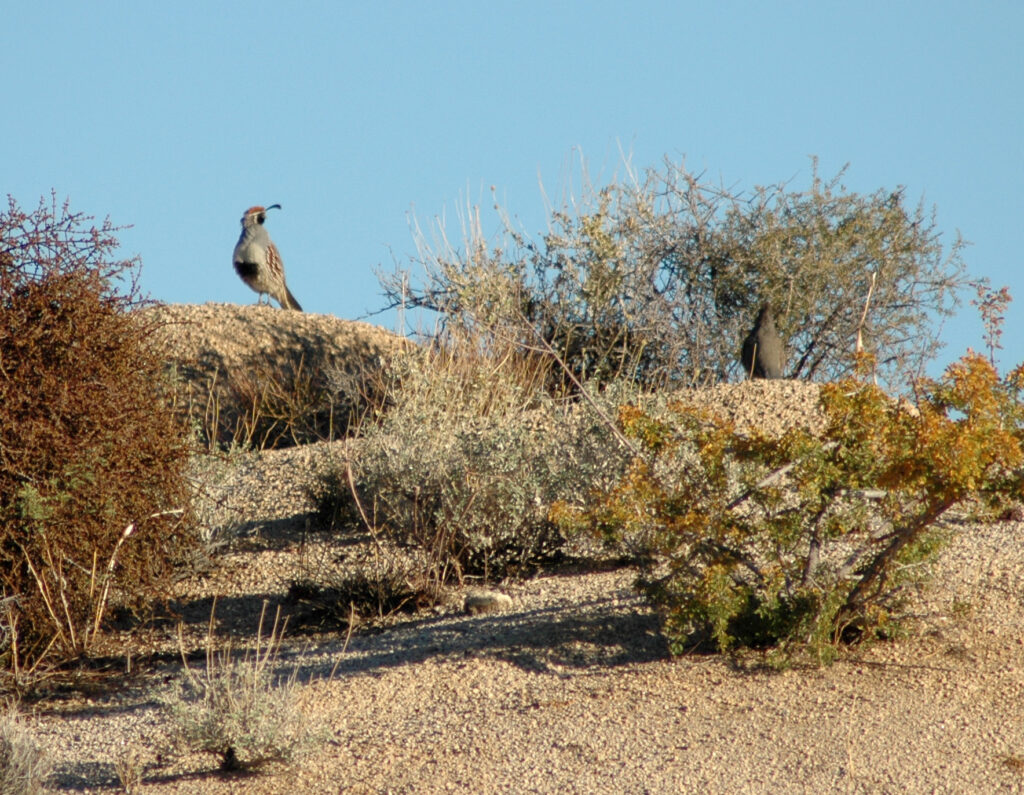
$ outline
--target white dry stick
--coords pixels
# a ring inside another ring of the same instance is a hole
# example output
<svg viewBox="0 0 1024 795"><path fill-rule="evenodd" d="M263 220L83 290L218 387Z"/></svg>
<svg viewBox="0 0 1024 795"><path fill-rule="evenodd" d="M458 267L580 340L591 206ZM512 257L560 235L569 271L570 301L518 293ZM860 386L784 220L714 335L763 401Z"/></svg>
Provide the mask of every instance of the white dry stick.
<svg viewBox="0 0 1024 795"><path fill-rule="evenodd" d="M102 593L95 612L92 633L94 637L98 634L109 592L110 584L118 553L121 547L127 539L136 529L136 524L132 521L126 527L120 536L116 544L106 568Z"/></svg>
<svg viewBox="0 0 1024 795"><path fill-rule="evenodd" d="M871 281L860 320L858 325L855 352L859 354L864 351L862 332L866 319L877 276L877 271L872 271L871 276ZM878 383L876 372L873 377L876 387Z"/></svg>
<svg viewBox="0 0 1024 795"><path fill-rule="evenodd" d="M92 632L92 638L99 634L100 626L108 599L110 586L119 551L125 542L136 529L136 522L131 522L123 530L117 542L106 567L104 578L103 590L95 611ZM148 519L169 515L180 515L184 513L184 509L177 508L157 512L150 515Z"/></svg>

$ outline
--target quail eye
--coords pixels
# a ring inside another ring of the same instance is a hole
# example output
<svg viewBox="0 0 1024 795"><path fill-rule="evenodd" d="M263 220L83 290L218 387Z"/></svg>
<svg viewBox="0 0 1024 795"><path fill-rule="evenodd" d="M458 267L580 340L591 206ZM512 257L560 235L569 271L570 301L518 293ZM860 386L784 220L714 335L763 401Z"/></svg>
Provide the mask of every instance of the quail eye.
<svg viewBox="0 0 1024 795"><path fill-rule="evenodd" d="M257 215L257 219L258 223L262 225L264 223L265 219L265 213L261 213Z"/></svg>

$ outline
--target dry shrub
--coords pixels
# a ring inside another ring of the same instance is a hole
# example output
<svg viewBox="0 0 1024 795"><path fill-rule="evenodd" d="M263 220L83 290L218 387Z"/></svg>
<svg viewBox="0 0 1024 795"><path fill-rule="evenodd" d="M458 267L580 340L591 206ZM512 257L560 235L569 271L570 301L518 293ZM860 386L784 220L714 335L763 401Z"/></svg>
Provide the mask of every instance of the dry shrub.
<svg viewBox="0 0 1024 795"><path fill-rule="evenodd" d="M275 449L343 438L364 413L380 405L376 383L377 373L341 369L335 366L320 370L310 367L303 357L296 362L284 364L256 362L249 368L236 370L227 378L223 392L224 404L216 407L216 422L208 424L207 437L219 439L221 444L239 444L246 448Z"/></svg>
<svg viewBox="0 0 1024 795"><path fill-rule="evenodd" d="M5 599L12 599L5 623L10 636L2 661L15 674L27 673L44 661L61 662L89 653L99 635L107 609L114 600L129 608L141 608L162 594L173 563L191 542L186 531L190 498L184 473L189 451L185 429L164 401L162 363L150 346L150 329L131 309L139 304L134 281L135 262L110 262L109 255L117 244L108 223L100 230L83 226L89 220L62 207L41 205L33 214L24 214L11 199L8 212L0 216L0 581Z"/></svg>
<svg viewBox="0 0 1024 795"><path fill-rule="evenodd" d="M113 756L113 763L115 774L125 795L133 795L141 789L149 754L141 747L137 745L124 745Z"/></svg>
<svg viewBox="0 0 1024 795"><path fill-rule="evenodd" d="M326 629L343 627L353 629L363 620L380 620L401 612L410 613L437 604L442 598L438 588L423 576L422 567L389 549L389 554L374 554L356 562L346 573L297 580L289 586L289 598L297 608L290 622L292 629L322 631Z"/></svg>
<svg viewBox="0 0 1024 795"><path fill-rule="evenodd" d="M159 325L157 335L165 347L164 355L175 386L176 407L193 427L198 437L212 452L234 447L273 449L343 438L365 413L378 409L381 396L380 372L383 360L408 342L378 327L331 317L282 312L265 307L206 304L201 306L165 305L151 307L144 313Z"/></svg>

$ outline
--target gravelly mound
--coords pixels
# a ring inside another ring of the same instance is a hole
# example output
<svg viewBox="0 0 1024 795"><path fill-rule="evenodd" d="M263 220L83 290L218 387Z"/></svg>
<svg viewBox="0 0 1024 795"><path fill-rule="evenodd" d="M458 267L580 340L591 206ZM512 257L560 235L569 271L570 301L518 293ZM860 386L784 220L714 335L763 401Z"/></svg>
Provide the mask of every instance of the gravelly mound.
<svg viewBox="0 0 1024 795"><path fill-rule="evenodd" d="M240 367L251 366L254 361L290 362L303 355L311 367L353 360L363 361L392 353L406 344L402 338L383 328L362 322L345 320L333 316L287 311L264 305L242 305L207 303L200 305L176 304L155 306L145 310L163 325L161 332L166 338L169 360L183 364L195 364L204 369L214 364L228 371Z"/></svg>
<svg viewBox="0 0 1024 795"><path fill-rule="evenodd" d="M760 431L769 436L777 436L794 427L803 427L815 434L824 431L825 419L819 403L820 385L802 381L780 380L754 380L736 384L721 384L710 388L683 390L677 395L681 401L706 407L723 419L732 422L740 433Z"/></svg>
<svg viewBox="0 0 1024 795"><path fill-rule="evenodd" d="M158 343L165 345L168 364L180 375L179 401L200 428L218 427L222 442L232 439L240 418L252 411L254 396L275 395L277 383L283 386L283 394L300 393L308 402L309 426L334 423L343 425L352 409L360 409L374 392L374 380L386 359L409 344L404 338L371 324L322 315L287 311L264 305L237 305L208 303L201 305L162 305L145 309L157 322Z"/></svg>

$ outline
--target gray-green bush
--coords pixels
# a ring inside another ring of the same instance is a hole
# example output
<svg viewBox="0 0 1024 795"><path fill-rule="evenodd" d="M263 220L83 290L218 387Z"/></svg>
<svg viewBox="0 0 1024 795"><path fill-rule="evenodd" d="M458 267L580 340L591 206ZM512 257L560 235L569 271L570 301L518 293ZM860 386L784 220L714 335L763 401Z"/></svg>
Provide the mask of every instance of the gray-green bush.
<svg viewBox="0 0 1024 795"><path fill-rule="evenodd" d="M228 643L218 650L212 629L212 616L211 629L207 637L207 658L204 670L194 670L188 667L164 701L164 709L171 722L178 746L185 750L209 753L218 758L222 769L228 771L256 768L271 762L289 763L318 746L325 738L325 729L302 710L296 667L289 675L279 675L276 670L283 627L276 618L268 637L258 634L255 651L238 656ZM260 616L261 631L264 617Z"/></svg>
<svg viewBox="0 0 1024 795"><path fill-rule="evenodd" d="M35 795L44 791L45 781L51 770L51 764L45 753L35 742L20 715L14 707L8 707L0 717L0 792L4 795Z"/></svg>
<svg viewBox="0 0 1024 795"><path fill-rule="evenodd" d="M443 341L395 361L392 404L378 422L365 424L359 439L359 453L352 465L361 505L372 528L401 543L410 543L426 551L429 578L435 582L458 580L467 575L494 579L559 555L565 540L547 515L554 500L583 501L589 489L609 484L622 472L628 458L610 428L584 406L551 398L544 389L545 371L539 360L520 357L508 348L483 351L475 345L479 338L449 336ZM333 473L329 493L342 494L349 488L345 471ZM593 397L611 407L625 392L618 385Z"/></svg>

